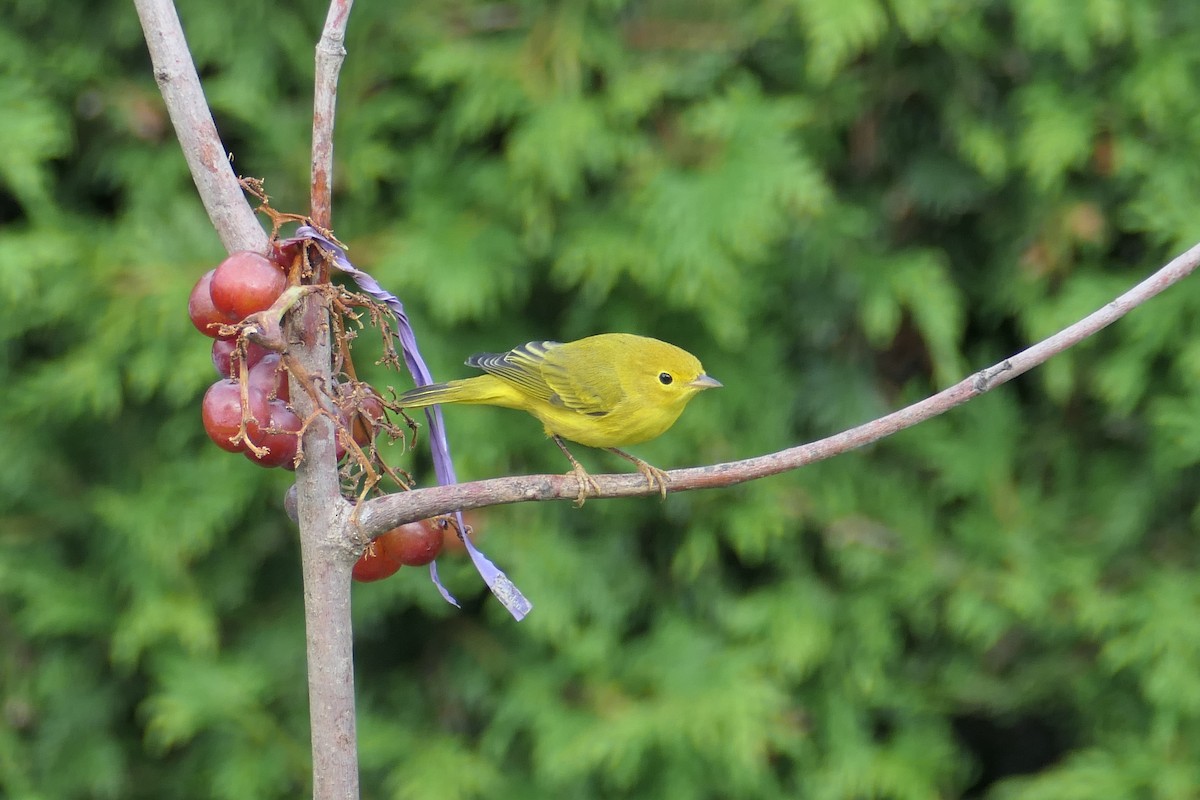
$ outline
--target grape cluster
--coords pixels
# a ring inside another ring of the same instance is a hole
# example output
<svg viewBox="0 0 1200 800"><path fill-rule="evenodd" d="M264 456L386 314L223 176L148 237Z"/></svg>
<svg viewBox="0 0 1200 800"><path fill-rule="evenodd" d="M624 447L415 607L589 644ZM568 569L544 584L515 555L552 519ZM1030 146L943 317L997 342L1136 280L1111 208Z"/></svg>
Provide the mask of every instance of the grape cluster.
<svg viewBox="0 0 1200 800"><path fill-rule="evenodd" d="M285 265L255 252L245 251L232 254L214 269L200 276L188 299L188 314L195 328L212 339L212 362L219 378L206 392L201 406L205 431L215 444L228 452L239 453L261 466L294 469L302 455L300 439L306 423L292 409L288 367L282 354L249 340L243 333L247 318L272 309L290 284ZM445 517L402 525L375 538L353 569L353 577L360 581L376 581L394 574L402 565L427 565L441 552L445 539L454 536ZM372 388L359 382L334 383L331 394L337 410L337 459L342 462L350 439L359 452L372 446L376 433L388 426L386 405ZM283 260L284 252L273 250Z"/></svg>
<svg viewBox="0 0 1200 800"><path fill-rule="evenodd" d="M245 251L232 254L217 267L201 276L189 296L188 309L193 325L202 333L214 339L212 347L212 362L220 378L206 392L202 405L202 418L206 432L216 445L230 452L239 453L265 467L294 468L302 422L289 406L290 396L286 370L282 366L280 355L249 341L242 342L240 351L236 332L224 333L247 317L270 308L287 287L287 277L283 267L254 252ZM248 370L244 405L238 372L238 361Z"/></svg>
<svg viewBox="0 0 1200 800"><path fill-rule="evenodd" d="M353 568L352 577L359 582L377 581L391 576L402 566L416 566L427 565L439 555L452 525L447 517L442 517L405 524L381 534L368 547Z"/></svg>

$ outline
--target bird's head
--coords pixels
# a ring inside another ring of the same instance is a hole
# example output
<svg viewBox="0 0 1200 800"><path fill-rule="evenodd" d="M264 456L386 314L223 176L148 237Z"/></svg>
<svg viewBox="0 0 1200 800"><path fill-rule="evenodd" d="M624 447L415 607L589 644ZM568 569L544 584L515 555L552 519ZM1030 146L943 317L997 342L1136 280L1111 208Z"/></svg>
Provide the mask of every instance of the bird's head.
<svg viewBox="0 0 1200 800"><path fill-rule="evenodd" d="M645 383L647 396L659 398L664 405L684 405L701 390L721 387L722 383L707 375L699 360L690 353L670 344L659 342L657 346L648 349L639 365L639 380Z"/></svg>

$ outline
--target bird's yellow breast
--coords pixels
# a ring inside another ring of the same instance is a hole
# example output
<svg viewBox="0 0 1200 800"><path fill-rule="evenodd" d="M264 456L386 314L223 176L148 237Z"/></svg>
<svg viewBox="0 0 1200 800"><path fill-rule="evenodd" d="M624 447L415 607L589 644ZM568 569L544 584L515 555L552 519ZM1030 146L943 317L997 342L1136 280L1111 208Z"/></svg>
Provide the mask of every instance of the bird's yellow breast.
<svg viewBox="0 0 1200 800"><path fill-rule="evenodd" d="M604 415L589 415L541 401L533 403L525 409L542 422L547 435L555 435L586 446L602 448L634 445L657 437L670 428L681 414L684 404L658 405L633 403L625 400Z"/></svg>

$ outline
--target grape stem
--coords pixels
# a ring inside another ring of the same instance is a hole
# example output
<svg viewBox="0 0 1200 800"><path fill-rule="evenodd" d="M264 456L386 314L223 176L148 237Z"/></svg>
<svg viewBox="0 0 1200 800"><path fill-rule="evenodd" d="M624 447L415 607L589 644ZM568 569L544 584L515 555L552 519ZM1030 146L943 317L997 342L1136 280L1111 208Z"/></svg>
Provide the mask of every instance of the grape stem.
<svg viewBox="0 0 1200 800"><path fill-rule="evenodd" d="M239 335L237 344L231 355L231 359L236 359L238 366L241 413L238 433L228 440L235 446L242 444L258 458L264 457L269 451L265 448L256 444L248 437L247 430L249 423L253 423L261 429L268 421L259 421L250 410L248 368L246 362L246 340Z"/></svg>

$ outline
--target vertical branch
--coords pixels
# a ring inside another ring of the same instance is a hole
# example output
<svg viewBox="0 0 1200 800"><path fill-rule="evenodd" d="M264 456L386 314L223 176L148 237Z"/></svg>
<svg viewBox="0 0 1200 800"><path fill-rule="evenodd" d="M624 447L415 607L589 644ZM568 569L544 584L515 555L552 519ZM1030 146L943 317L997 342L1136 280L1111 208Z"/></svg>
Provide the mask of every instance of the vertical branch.
<svg viewBox="0 0 1200 800"><path fill-rule="evenodd" d="M301 531L313 760L313 800L356 800L359 795L356 742L350 604L350 573L359 550L348 533L344 502L340 498L332 421L322 416L309 426L304 443L305 459L297 470L297 516ZM135 0L160 90L205 209L226 249L265 252L269 241L244 196L221 143L171 0ZM341 62L341 39L350 3L334 0L318 52L317 101L314 120L313 214L322 225L329 225L333 111L337 72ZM328 388L330 384L330 329L327 309L316 298L308 297L290 324L289 333L298 360ZM307 417L315 410L307 392L293 384L298 411Z"/></svg>
<svg viewBox="0 0 1200 800"><path fill-rule="evenodd" d="M323 415L308 426L303 443L305 457L296 470L297 509L303 578L314 800L355 800L359 797L351 613L351 570L360 552L349 535L344 503L340 496L333 423ZM302 312L291 317L289 351L322 386L329 386L331 349L329 311L318 295L307 297ZM315 410L313 400L292 375L291 395L302 418L308 419Z"/></svg>
<svg viewBox="0 0 1200 800"><path fill-rule="evenodd" d="M351 570L360 552L351 538L340 493L332 422L323 416L307 429L303 443L305 458L296 471L297 504L304 586L314 800L354 800L359 797L351 608ZM338 74L345 52L342 44L351 1L333 0L316 53L310 214L319 227L331 226L333 128ZM329 310L310 295L303 313L292 319L293 356L325 387L332 386ZM310 396L299 387L291 387L305 419L313 412ZM320 258L314 260L317 281L327 280L329 266Z"/></svg>
<svg viewBox="0 0 1200 800"><path fill-rule="evenodd" d="M331 228L331 205L333 162L333 135L338 77L345 56L344 41L346 27L353 0L332 0L322 34L316 48L316 62L314 92L313 140L311 179L311 217L319 227Z"/></svg>
<svg viewBox="0 0 1200 800"><path fill-rule="evenodd" d="M268 240L252 209L245 199L221 142L208 106L172 0L134 0L154 69L155 77L198 192L217 233L227 251L250 250L265 252Z"/></svg>

